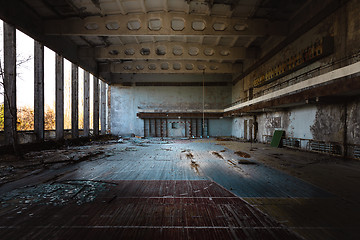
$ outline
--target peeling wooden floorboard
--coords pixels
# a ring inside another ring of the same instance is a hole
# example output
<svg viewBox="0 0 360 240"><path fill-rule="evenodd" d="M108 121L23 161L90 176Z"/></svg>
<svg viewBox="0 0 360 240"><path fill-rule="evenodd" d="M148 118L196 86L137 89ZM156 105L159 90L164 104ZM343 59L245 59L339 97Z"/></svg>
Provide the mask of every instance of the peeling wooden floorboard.
<svg viewBox="0 0 360 240"><path fill-rule="evenodd" d="M35 204L22 208L21 213L16 214L17 208L1 212L0 229L1 236L5 239L77 239L80 235L82 239L117 239L121 238L130 239L261 239L300 239L285 227L264 214L212 181L204 181L200 180L192 181L183 180L177 181L123 181L114 181L108 187L109 189L98 196L95 201L78 205L73 203L60 206Z"/></svg>

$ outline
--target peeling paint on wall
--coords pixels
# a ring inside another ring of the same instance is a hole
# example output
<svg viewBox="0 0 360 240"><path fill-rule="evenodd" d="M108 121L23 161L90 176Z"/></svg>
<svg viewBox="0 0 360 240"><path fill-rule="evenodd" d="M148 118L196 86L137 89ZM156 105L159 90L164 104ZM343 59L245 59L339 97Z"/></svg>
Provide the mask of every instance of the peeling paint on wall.
<svg viewBox="0 0 360 240"><path fill-rule="evenodd" d="M315 118L315 122L311 127L311 131L313 135L314 140L329 142L343 142L344 126L344 119L345 115L344 109L342 105L319 105L317 108L317 112Z"/></svg>
<svg viewBox="0 0 360 240"><path fill-rule="evenodd" d="M265 124L265 128L273 128L273 129L277 128L281 128L281 117L279 116L275 116L277 117L267 117L266 120Z"/></svg>
<svg viewBox="0 0 360 240"><path fill-rule="evenodd" d="M348 112L347 127L348 131L347 135L348 143L353 144L360 144L360 100L358 100L348 104Z"/></svg>

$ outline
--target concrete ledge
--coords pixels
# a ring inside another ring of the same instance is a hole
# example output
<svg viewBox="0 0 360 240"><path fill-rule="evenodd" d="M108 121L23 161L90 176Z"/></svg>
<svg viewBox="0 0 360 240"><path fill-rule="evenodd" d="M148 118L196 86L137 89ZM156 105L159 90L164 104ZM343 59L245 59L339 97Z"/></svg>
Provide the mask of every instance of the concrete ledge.
<svg viewBox="0 0 360 240"><path fill-rule="evenodd" d="M240 103L234 106L224 109L224 112L234 111L235 110L265 101L267 101L296 92L304 90L308 88L315 87L328 82L355 74L360 72L360 62L355 63L345 67L341 68L335 70L313 78L303 81L285 88L279 90L251 100L243 103Z"/></svg>
<svg viewBox="0 0 360 240"><path fill-rule="evenodd" d="M140 118L201 118L203 117L203 113L201 112L140 112L142 113L137 113L137 116ZM205 112L204 117L207 118L219 118L223 117L223 112Z"/></svg>

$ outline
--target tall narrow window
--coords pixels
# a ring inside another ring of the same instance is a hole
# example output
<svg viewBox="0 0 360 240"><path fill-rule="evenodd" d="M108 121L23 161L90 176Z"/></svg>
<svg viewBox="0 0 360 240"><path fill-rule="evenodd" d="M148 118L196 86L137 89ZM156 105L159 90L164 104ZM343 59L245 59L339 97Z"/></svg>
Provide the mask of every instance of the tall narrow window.
<svg viewBox="0 0 360 240"><path fill-rule="evenodd" d="M78 94L79 96L79 106L78 104L79 115L78 120L79 118L79 130L80 130L83 130L84 126L84 70L81 68L80 67L78 73L79 87L78 91L79 90ZM80 135L81 135L81 131L80 131Z"/></svg>
<svg viewBox="0 0 360 240"><path fill-rule="evenodd" d="M45 107L44 105L45 111L44 115L45 126L45 130L55 130L55 52L54 52L46 47L44 49L44 70L45 68L44 77L44 101Z"/></svg>
<svg viewBox="0 0 360 240"><path fill-rule="evenodd" d="M93 95L94 91L93 76L94 75L90 74L90 96L89 100L90 104L90 129L93 129L93 112L94 114L93 103L94 98Z"/></svg>
<svg viewBox="0 0 360 240"><path fill-rule="evenodd" d="M16 53L17 57L16 64L17 64L16 69L17 74L16 79L17 119L18 124L17 129L22 131L27 130L34 130L34 40L30 37L18 30L16 30Z"/></svg>
<svg viewBox="0 0 360 240"><path fill-rule="evenodd" d="M72 67L71 62L66 59L64 59L64 129L66 130L71 129L71 77Z"/></svg>

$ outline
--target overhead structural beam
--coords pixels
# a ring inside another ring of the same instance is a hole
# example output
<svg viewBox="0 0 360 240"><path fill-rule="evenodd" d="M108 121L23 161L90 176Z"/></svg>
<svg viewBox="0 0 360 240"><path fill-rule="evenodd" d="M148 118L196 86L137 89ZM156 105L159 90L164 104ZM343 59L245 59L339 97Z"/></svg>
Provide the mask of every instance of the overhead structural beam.
<svg viewBox="0 0 360 240"><path fill-rule="evenodd" d="M155 82L159 84L175 83L177 87L177 83L184 84L190 84L195 83L197 87L198 85L202 86L203 76L203 72L196 74L189 73L177 74L172 74L170 78L168 74L154 73L155 74L142 73L137 74L129 73L111 73L111 84L136 83L153 83ZM205 71L206 76L205 81L205 86L207 83L214 84L220 83L223 85L231 85L232 77L231 79L232 74L209 74ZM109 91L107 95L110 95ZM111 85L108 86L110 89ZM110 100L108 97L108 101Z"/></svg>
<svg viewBox="0 0 360 240"><path fill-rule="evenodd" d="M10 23L20 30L36 40L42 43L46 46L54 51L62 54L62 56L72 62L76 63L83 68L95 74L97 73L96 62L92 59L79 59L77 55L77 45L65 36L49 36L44 34L43 29L43 21L40 17L35 10L31 9L25 1L16 1L0 0L0 19L2 19L8 23Z"/></svg>
<svg viewBox="0 0 360 240"><path fill-rule="evenodd" d="M79 48L79 55L81 58L90 57L94 57L99 60L133 59L138 60L145 60L165 59L170 60L174 59L181 60L198 60L219 61L220 59L223 61L233 61L254 58L256 57L256 48L235 47L215 46L208 46L196 43L170 42L161 42L157 43L144 43L140 44L112 45L107 47L85 48Z"/></svg>
<svg viewBox="0 0 360 240"><path fill-rule="evenodd" d="M288 45L292 43L322 21L324 19L341 7L342 7L350 0L344 0L340 1L336 0L312 0L310 4L306 5L293 19L289 25L289 35L283 40L269 51L263 57L259 59L247 69L244 69L243 73L235 77L233 82L235 84L242 79L258 68L266 62L272 58Z"/></svg>
<svg viewBox="0 0 360 240"><path fill-rule="evenodd" d="M128 35L132 36L145 35L155 36L164 35L215 35L252 36L275 35L285 36L288 31L288 23L284 22L271 22L267 20L261 19L226 18L222 17L191 15L179 13L149 13L143 14L113 15L102 17L98 16L88 17L84 19L78 18L73 18L62 20L48 20L44 22L45 34L52 35L70 35L111 36Z"/></svg>
<svg viewBox="0 0 360 240"><path fill-rule="evenodd" d="M4 84L4 126L5 140L6 144L10 145L17 142L17 135L16 131L17 119L16 93L16 31L15 27L4 22L3 24L4 28Z"/></svg>
<svg viewBox="0 0 360 240"><path fill-rule="evenodd" d="M105 63L99 64L99 70L100 74L109 73L107 72L114 73L203 73L204 69L206 74L220 73L238 73L241 69L241 64L223 63L214 62L196 61L172 61L174 60L166 61L150 60L148 61L127 61L121 62Z"/></svg>

